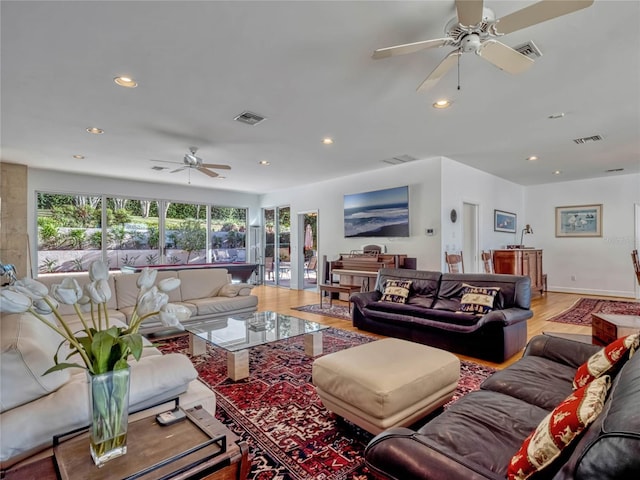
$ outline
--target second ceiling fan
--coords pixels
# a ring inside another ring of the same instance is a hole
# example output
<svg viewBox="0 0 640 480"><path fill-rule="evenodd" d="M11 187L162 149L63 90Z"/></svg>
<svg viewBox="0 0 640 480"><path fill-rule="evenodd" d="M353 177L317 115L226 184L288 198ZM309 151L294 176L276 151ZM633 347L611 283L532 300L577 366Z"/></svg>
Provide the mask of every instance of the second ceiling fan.
<svg viewBox="0 0 640 480"><path fill-rule="evenodd" d="M198 148L193 146L189 148L189 153L184 155L182 163L169 161L153 160L157 162L178 164L182 164L182 167L174 169L170 173L180 172L186 169L194 169L210 177L218 177L219 174L210 169L230 170L231 168L229 165L204 163L202 159L196 155Z"/></svg>
<svg viewBox="0 0 640 480"><path fill-rule="evenodd" d="M448 22L445 28L446 37L377 49L373 54L374 60L392 56L413 53L424 49L447 46L457 48L447 55L420 85L416 91L424 91L436 84L456 63L460 55L467 52L473 52L499 68L513 74L517 74L526 70L534 63L531 59L495 39L504 35L561 16L589 7L595 0L543 0L498 19L490 9L484 7L484 0L455 0L457 17Z"/></svg>

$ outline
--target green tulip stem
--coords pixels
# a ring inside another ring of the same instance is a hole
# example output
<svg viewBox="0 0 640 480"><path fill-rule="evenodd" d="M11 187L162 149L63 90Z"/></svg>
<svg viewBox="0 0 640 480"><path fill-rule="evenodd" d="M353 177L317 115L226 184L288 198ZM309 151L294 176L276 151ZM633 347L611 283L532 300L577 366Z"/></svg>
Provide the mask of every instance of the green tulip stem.
<svg viewBox="0 0 640 480"><path fill-rule="evenodd" d="M84 316L79 307L77 303L74 303L74 307L77 314L83 326L83 328L87 333L89 339L92 339L93 337L89 328L84 318Z"/></svg>

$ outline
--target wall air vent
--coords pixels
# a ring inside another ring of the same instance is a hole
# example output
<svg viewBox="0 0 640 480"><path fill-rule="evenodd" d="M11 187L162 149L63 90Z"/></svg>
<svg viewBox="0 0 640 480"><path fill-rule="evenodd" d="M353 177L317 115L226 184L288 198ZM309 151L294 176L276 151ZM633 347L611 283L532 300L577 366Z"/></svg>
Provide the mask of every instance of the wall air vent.
<svg viewBox="0 0 640 480"><path fill-rule="evenodd" d="M162 171L168 169L168 167L156 166L152 166L151 169L157 171Z"/></svg>
<svg viewBox="0 0 640 480"><path fill-rule="evenodd" d="M542 56L542 54L538 47L534 43L533 41L529 41L525 43L512 48L520 53L530 58L538 58Z"/></svg>
<svg viewBox="0 0 640 480"><path fill-rule="evenodd" d="M261 122L267 118L257 114L249 111L245 111L240 114L234 118L234 120L254 126Z"/></svg>
<svg viewBox="0 0 640 480"><path fill-rule="evenodd" d="M382 160L382 162L393 165L396 165L406 163L417 160L417 158L411 156L406 154L405 154Z"/></svg>
<svg viewBox="0 0 640 480"><path fill-rule="evenodd" d="M577 144L583 144L591 142L601 141L603 139L602 136L598 135L595 135L591 136L574 139L572 140Z"/></svg>

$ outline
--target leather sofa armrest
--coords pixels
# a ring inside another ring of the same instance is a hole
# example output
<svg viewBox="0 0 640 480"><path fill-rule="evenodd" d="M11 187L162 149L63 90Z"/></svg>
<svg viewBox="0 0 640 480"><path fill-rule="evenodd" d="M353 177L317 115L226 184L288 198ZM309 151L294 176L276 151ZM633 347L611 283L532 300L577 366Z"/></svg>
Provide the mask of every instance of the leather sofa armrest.
<svg viewBox="0 0 640 480"><path fill-rule="evenodd" d="M545 358L576 368L583 364L589 357L602 348L601 346L585 343L578 341L551 335L539 335L532 338L526 346L523 356L529 356L533 355Z"/></svg>
<svg viewBox="0 0 640 480"><path fill-rule="evenodd" d="M493 322L498 322L504 325L510 325L519 323L525 321L533 316L533 311L526 309L514 307L500 310L494 310L483 316L478 323L478 325L487 324Z"/></svg>
<svg viewBox="0 0 640 480"><path fill-rule="evenodd" d="M359 307L362 308L366 307L369 303L377 301L381 298L381 294L377 291L370 291L366 292L361 292L355 293L351 295L350 300L352 302Z"/></svg>
<svg viewBox="0 0 640 480"><path fill-rule="evenodd" d="M479 472L466 465L464 459L445 454L437 449L437 445L430 444L427 438L408 428L397 427L389 429L373 438L365 449L365 461L371 471L385 478L401 480L440 480L463 479L468 480L493 479L500 478L491 472Z"/></svg>

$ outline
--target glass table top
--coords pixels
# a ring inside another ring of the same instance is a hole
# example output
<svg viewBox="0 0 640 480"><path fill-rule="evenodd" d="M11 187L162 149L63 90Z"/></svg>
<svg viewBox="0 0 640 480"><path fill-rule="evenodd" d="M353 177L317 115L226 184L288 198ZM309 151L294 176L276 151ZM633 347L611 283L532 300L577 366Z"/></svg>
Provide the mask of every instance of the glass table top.
<svg viewBox="0 0 640 480"><path fill-rule="evenodd" d="M232 316L227 318L219 318L190 322L184 326L186 331L216 346L232 352L289 338L321 331L329 328L329 326L292 316L269 311L263 311L250 314Z"/></svg>

